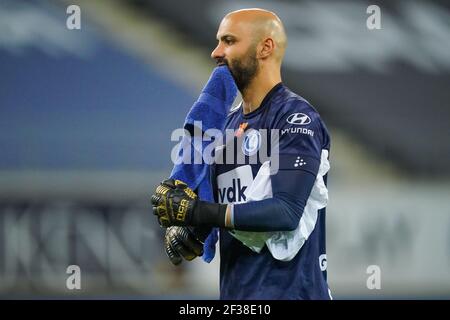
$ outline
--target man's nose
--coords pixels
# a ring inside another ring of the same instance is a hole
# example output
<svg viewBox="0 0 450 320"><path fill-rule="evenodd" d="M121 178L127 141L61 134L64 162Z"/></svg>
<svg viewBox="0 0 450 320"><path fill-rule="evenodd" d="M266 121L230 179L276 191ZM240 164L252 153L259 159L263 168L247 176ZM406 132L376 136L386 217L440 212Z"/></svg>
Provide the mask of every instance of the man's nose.
<svg viewBox="0 0 450 320"><path fill-rule="evenodd" d="M215 59L223 57L223 49L220 43L219 43L213 51L212 50L211 57L213 59Z"/></svg>

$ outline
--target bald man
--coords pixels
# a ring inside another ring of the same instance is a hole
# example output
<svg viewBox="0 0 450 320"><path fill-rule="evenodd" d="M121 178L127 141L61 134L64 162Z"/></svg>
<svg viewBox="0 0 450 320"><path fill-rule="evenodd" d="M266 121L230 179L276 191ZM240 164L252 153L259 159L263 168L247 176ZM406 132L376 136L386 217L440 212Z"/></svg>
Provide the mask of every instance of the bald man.
<svg viewBox="0 0 450 320"><path fill-rule="evenodd" d="M220 65L227 65L242 96L242 103L232 110L226 119L224 132L233 131L235 137L223 141L224 146L217 149L216 161L211 167L212 184L216 203L206 203L197 199L190 189L179 182L166 182L161 185L154 204L161 207L157 214L173 225L182 226L193 226L207 231L219 229L220 245L220 299L331 299L327 283L325 237L325 208L327 204L328 192L326 185L329 163L328 158L330 143L328 132L317 111L304 99L287 88L281 81L281 66L287 43L287 39L282 22L273 12L260 9L245 9L228 13L220 24L217 34L218 44L210 56ZM269 150L269 158L262 154L263 150ZM198 241L203 242L204 237L199 236Z"/></svg>

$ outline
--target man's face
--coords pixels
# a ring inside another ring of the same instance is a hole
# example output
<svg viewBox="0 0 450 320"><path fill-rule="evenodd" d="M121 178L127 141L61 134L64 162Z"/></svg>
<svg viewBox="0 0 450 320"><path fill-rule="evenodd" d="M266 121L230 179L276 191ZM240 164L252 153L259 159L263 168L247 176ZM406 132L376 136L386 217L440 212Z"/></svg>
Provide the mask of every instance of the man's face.
<svg viewBox="0 0 450 320"><path fill-rule="evenodd" d="M210 56L217 61L218 65L226 64L229 68L233 76L239 90L242 92L246 89L258 72L259 62L256 56L256 44L251 33L251 29L248 24L241 22L237 22L229 18L225 18L220 25L217 35L219 43Z"/></svg>

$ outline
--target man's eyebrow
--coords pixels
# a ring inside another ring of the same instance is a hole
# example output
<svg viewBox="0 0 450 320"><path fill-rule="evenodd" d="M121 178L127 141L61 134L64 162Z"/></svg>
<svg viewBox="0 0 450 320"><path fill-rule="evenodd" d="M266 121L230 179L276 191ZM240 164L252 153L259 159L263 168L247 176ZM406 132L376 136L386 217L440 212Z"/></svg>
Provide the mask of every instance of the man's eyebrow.
<svg viewBox="0 0 450 320"><path fill-rule="evenodd" d="M231 34L225 34L221 36L220 39L221 40L223 41L224 40L227 38L237 39L235 38L237 37ZM215 37L218 39L219 41L219 37Z"/></svg>

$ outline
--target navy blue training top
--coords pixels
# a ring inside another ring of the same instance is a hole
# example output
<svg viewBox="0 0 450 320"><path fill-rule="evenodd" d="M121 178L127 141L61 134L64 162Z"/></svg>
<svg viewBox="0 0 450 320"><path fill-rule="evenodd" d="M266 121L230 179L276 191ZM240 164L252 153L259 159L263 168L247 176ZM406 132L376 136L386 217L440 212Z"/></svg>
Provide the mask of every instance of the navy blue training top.
<svg viewBox="0 0 450 320"><path fill-rule="evenodd" d="M330 147L330 140L328 132L317 111L304 99L279 82L266 96L258 109L250 113L244 115L240 106L231 111L227 118L224 130L227 141L216 155L216 163L210 167L215 199L217 203L233 203L233 221L236 230L255 231L285 231L294 230L301 234L298 252L292 257L280 260L275 258L266 245L258 254L232 235L233 231L220 229L220 299L331 299L327 283L325 236L325 208L317 205L324 196L326 189L327 173L326 164ZM261 167L267 160L270 164L270 179L263 179ZM251 200L256 196L263 200ZM269 180L270 186L264 185Z"/></svg>

